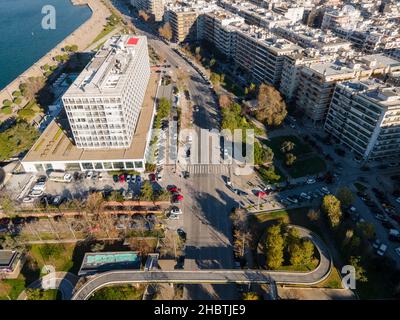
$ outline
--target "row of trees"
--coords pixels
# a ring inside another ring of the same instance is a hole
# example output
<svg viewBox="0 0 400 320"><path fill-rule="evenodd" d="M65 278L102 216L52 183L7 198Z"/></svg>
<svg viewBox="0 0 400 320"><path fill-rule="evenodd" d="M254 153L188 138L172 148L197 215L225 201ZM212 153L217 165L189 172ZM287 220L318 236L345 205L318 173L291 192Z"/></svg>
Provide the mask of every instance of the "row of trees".
<svg viewBox="0 0 400 320"><path fill-rule="evenodd" d="M278 269L285 263L285 256L288 256L288 263L293 266L298 267L309 266L315 258L314 255L314 244L309 240L301 238L297 229L280 223L271 226L267 229L267 233L265 246L266 252L266 265L268 269Z"/></svg>
<svg viewBox="0 0 400 320"><path fill-rule="evenodd" d="M375 228L372 223L364 222L357 223L356 228L350 227L350 224L345 222L343 218L344 217L343 210L347 210L354 200L354 196L350 189L346 187L342 187L338 191L336 196L332 195L326 195L323 199L321 208L323 213L326 215L329 225L340 245L342 253L350 266L351 264L356 270L356 280L364 283L368 281L366 270L364 266L366 258L365 257L369 254L365 251L369 246L369 241L373 239L375 235ZM365 254L360 255L361 251Z"/></svg>

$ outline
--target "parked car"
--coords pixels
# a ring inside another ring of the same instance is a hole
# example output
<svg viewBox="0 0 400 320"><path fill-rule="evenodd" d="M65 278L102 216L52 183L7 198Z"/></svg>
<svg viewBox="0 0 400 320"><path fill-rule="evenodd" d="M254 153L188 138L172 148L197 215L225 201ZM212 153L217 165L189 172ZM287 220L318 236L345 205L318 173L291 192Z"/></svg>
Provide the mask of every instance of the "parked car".
<svg viewBox="0 0 400 320"><path fill-rule="evenodd" d="M326 195L330 194L330 193L329 189L325 186L324 185L321 189L322 192Z"/></svg>
<svg viewBox="0 0 400 320"><path fill-rule="evenodd" d="M376 252L379 256L383 256L385 253L387 249L387 245L385 244L381 244L379 248Z"/></svg>
<svg viewBox="0 0 400 320"><path fill-rule="evenodd" d="M120 183L124 183L125 181L125 175L121 174L119 177L119 181Z"/></svg>
<svg viewBox="0 0 400 320"><path fill-rule="evenodd" d="M113 175L113 180L115 183L119 182L119 176L117 175Z"/></svg>
<svg viewBox="0 0 400 320"><path fill-rule="evenodd" d="M52 204L56 206L60 205L62 203L63 199L60 195L57 195L53 200Z"/></svg>
<svg viewBox="0 0 400 320"><path fill-rule="evenodd" d="M171 214L179 215L182 214L182 211L179 207L173 206L170 211Z"/></svg>
<svg viewBox="0 0 400 320"><path fill-rule="evenodd" d="M316 180L312 178L308 178L310 179L307 179L306 183L308 184L312 184L316 183Z"/></svg>
<svg viewBox="0 0 400 320"><path fill-rule="evenodd" d="M186 233L182 228L178 228L180 229L177 229L177 233L180 238L182 241L186 241Z"/></svg>
<svg viewBox="0 0 400 320"><path fill-rule="evenodd" d="M398 247L396 248L395 249L396 254L400 256L400 247Z"/></svg>
<svg viewBox="0 0 400 320"><path fill-rule="evenodd" d="M33 197L27 196L23 198L22 202L25 203L29 203L34 202L35 199Z"/></svg>
<svg viewBox="0 0 400 320"><path fill-rule="evenodd" d="M376 239L372 245L374 249L378 249L381 245L382 244L380 239Z"/></svg>
<svg viewBox="0 0 400 320"><path fill-rule="evenodd" d="M292 196L289 196L285 199L288 201L292 203L296 204L298 203L298 199Z"/></svg>
<svg viewBox="0 0 400 320"><path fill-rule="evenodd" d="M303 191L300 195L300 197L305 198L303 199L311 200L311 196L310 196L304 192Z"/></svg>
<svg viewBox="0 0 400 320"><path fill-rule="evenodd" d="M377 214L374 215L377 220L382 221L388 221L387 217L385 215L377 213Z"/></svg>

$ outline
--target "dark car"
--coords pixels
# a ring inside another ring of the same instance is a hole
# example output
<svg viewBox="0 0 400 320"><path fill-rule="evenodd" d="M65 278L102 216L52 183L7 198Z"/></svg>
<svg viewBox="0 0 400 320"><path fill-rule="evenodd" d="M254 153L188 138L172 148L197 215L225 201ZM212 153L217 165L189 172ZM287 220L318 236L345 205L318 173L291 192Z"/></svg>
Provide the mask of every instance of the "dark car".
<svg viewBox="0 0 400 320"><path fill-rule="evenodd" d="M26 218L26 222L29 223L38 222L39 220L39 218L38 217L30 216Z"/></svg>
<svg viewBox="0 0 400 320"><path fill-rule="evenodd" d="M38 184L40 182L46 182L47 178L47 177L43 175L41 176L37 179Z"/></svg>
<svg viewBox="0 0 400 320"><path fill-rule="evenodd" d="M190 174L189 171L185 171L183 174L183 177L186 179L190 178Z"/></svg>
<svg viewBox="0 0 400 320"><path fill-rule="evenodd" d="M394 228L393 224L388 221L382 221L381 223L383 227L389 230Z"/></svg>
<svg viewBox="0 0 400 320"><path fill-rule="evenodd" d="M113 175L113 180L115 183L119 182L119 176L117 175Z"/></svg>
<svg viewBox="0 0 400 320"><path fill-rule="evenodd" d="M12 218L11 220L14 225L21 225L25 223L25 219L21 217L14 217L16 218Z"/></svg>
<svg viewBox="0 0 400 320"><path fill-rule="evenodd" d="M178 230L177 228L177 233L178 235L182 241L186 241L186 233L183 229L179 228Z"/></svg>
<svg viewBox="0 0 400 320"><path fill-rule="evenodd" d="M390 235L389 236L389 240L393 242L400 242L400 236Z"/></svg>

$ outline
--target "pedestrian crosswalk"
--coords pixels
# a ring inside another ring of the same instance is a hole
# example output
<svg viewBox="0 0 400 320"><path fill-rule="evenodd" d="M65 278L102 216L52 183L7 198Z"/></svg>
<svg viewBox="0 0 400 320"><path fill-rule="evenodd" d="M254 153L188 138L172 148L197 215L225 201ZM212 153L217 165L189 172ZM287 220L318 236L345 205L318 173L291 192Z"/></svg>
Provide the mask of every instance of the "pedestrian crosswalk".
<svg viewBox="0 0 400 320"><path fill-rule="evenodd" d="M229 167L228 165L218 164L198 164L194 165L189 165L187 166L187 170L190 174L195 175L203 175L224 174L229 174Z"/></svg>

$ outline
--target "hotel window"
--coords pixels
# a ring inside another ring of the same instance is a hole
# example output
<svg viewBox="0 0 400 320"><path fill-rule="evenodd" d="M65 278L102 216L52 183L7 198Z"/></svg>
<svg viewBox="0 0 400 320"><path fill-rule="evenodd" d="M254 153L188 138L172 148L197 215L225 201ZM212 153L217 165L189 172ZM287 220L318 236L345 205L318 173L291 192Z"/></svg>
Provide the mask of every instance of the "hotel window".
<svg viewBox="0 0 400 320"><path fill-rule="evenodd" d="M82 166L84 170L92 170L93 168L93 164L91 163L82 163Z"/></svg>
<svg viewBox="0 0 400 320"><path fill-rule="evenodd" d="M114 169L124 169L124 163L122 162L113 162L113 165Z"/></svg>
<svg viewBox="0 0 400 320"><path fill-rule="evenodd" d="M108 170L112 170L113 169L112 164L111 162L103 162L103 165L104 169Z"/></svg>
<svg viewBox="0 0 400 320"><path fill-rule="evenodd" d="M97 163L95 163L95 169L98 170L102 170L103 168L103 166L101 162Z"/></svg>
<svg viewBox="0 0 400 320"><path fill-rule="evenodd" d="M143 168L143 162L141 161L135 161L135 168Z"/></svg>

